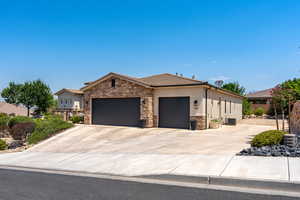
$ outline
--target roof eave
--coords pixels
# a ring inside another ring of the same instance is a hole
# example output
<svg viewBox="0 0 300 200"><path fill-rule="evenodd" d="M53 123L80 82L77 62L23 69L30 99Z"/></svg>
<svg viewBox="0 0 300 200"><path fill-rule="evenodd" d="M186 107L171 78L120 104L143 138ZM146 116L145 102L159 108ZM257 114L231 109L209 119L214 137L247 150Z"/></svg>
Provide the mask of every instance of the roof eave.
<svg viewBox="0 0 300 200"><path fill-rule="evenodd" d="M142 86L148 88L153 88L149 85L148 85L136 80L129 77L123 76L123 75L111 72L111 73L108 74L95 81L94 80L91 84L81 88L81 89L83 92L88 90L92 88L96 85L106 80L112 76L120 77L120 78L131 82Z"/></svg>

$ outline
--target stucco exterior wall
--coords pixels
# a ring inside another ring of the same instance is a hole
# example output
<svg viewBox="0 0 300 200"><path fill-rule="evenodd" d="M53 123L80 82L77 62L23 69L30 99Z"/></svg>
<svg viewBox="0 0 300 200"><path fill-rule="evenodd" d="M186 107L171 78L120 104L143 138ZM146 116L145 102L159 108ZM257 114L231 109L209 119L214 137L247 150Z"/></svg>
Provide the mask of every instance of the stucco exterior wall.
<svg viewBox="0 0 300 200"><path fill-rule="evenodd" d="M159 97L190 97L190 115L193 116L201 116L205 114L203 104L204 104L203 99L204 89L199 87L187 87L177 88L173 87L175 88L159 88L154 90L154 115L158 115L159 113ZM198 105L196 107L194 104L195 99L196 100L198 101Z"/></svg>
<svg viewBox="0 0 300 200"><path fill-rule="evenodd" d="M236 118L237 120L241 120L242 118L242 98L235 97L230 95L223 94L215 90L209 89L208 92L208 98L207 103L208 113L207 118L208 116L208 124L210 120L217 119L221 119L224 123L226 118ZM226 104L226 110L225 107L225 102Z"/></svg>
<svg viewBox="0 0 300 200"><path fill-rule="evenodd" d="M190 97L190 119L198 121L198 125L197 129L204 129L205 119L204 121L205 116L204 103L204 89L200 87L180 87L182 88L176 87L170 87L166 88L156 88L154 91L154 116L157 127L159 120L159 98L162 97ZM197 104L195 104L195 101L197 101Z"/></svg>
<svg viewBox="0 0 300 200"><path fill-rule="evenodd" d="M83 95L73 94L74 93L65 92L65 93L58 95L58 108L61 109L67 109L82 110L83 108Z"/></svg>

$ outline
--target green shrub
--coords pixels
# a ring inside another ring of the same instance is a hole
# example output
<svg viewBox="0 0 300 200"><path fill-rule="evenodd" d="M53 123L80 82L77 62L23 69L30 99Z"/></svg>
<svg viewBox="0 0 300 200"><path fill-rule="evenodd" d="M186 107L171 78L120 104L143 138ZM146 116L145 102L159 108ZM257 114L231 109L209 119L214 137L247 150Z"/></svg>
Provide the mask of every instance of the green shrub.
<svg viewBox="0 0 300 200"><path fill-rule="evenodd" d="M11 118L8 123L9 128L11 128L15 125L19 123L31 122L35 122L34 121L32 118L24 116L18 116Z"/></svg>
<svg viewBox="0 0 300 200"><path fill-rule="evenodd" d="M53 117L55 118L50 119L40 120L36 121L36 126L34 132L30 135L28 136L28 140L27 140L29 144L35 144L50 137L58 132L72 127L73 125L73 124L66 122L60 119Z"/></svg>
<svg viewBox="0 0 300 200"><path fill-rule="evenodd" d="M253 114L253 112L251 108L251 103L246 99L244 99L242 105L242 109L243 115L249 115Z"/></svg>
<svg viewBox="0 0 300 200"><path fill-rule="evenodd" d="M10 118L7 114L3 113L0 113L0 131L2 131L8 129L8 123Z"/></svg>
<svg viewBox="0 0 300 200"><path fill-rule="evenodd" d="M70 119L70 122L71 120L74 124L83 122L84 121L84 117L83 116L75 115L76 116L72 116Z"/></svg>
<svg viewBox="0 0 300 200"><path fill-rule="evenodd" d="M23 123L19 123L13 126L10 130L10 135L11 135L13 139L18 140L25 140L29 134L30 134L34 131L35 127L35 123L31 122L25 122Z"/></svg>
<svg viewBox="0 0 300 200"><path fill-rule="evenodd" d="M265 112L263 108L259 107L256 109L255 108L254 114L257 116L263 116L263 115Z"/></svg>
<svg viewBox="0 0 300 200"><path fill-rule="evenodd" d="M7 145L5 141L0 139L0 150L5 150L7 147Z"/></svg>
<svg viewBox="0 0 300 200"><path fill-rule="evenodd" d="M49 113L47 114L45 114L44 119L47 120L51 120L55 119L59 120L63 120L63 116L62 115L58 115Z"/></svg>
<svg viewBox="0 0 300 200"><path fill-rule="evenodd" d="M255 136L251 142L251 145L255 147L269 146L281 144L283 140L284 134L288 134L286 132L277 130L270 130L261 133Z"/></svg>
<svg viewBox="0 0 300 200"><path fill-rule="evenodd" d="M211 122L216 123L221 123L221 120L217 119L213 119L212 121L211 119Z"/></svg>

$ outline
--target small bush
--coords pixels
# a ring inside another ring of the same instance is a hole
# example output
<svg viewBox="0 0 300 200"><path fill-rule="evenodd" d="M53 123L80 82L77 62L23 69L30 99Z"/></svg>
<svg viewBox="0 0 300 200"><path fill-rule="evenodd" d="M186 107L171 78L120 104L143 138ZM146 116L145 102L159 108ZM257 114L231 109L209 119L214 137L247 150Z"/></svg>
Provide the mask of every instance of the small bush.
<svg viewBox="0 0 300 200"><path fill-rule="evenodd" d="M35 128L35 123L31 122L25 122L23 123L19 123L13 126L10 130L10 135L11 135L13 139L18 140L25 140L29 134L33 133L33 132Z"/></svg>
<svg viewBox="0 0 300 200"><path fill-rule="evenodd" d="M47 113L49 114L45 114L44 119L47 120L52 120L56 119L59 120L63 120L63 116L61 115L51 114Z"/></svg>
<svg viewBox="0 0 300 200"><path fill-rule="evenodd" d="M31 122L35 122L34 121L32 118L24 116L18 116L11 118L8 123L9 128L11 128L15 125L19 123Z"/></svg>
<svg viewBox="0 0 300 200"><path fill-rule="evenodd" d="M70 122L71 120L74 124L83 122L84 121L84 117L83 116L75 115L76 116L72 116L70 119Z"/></svg>
<svg viewBox="0 0 300 200"><path fill-rule="evenodd" d="M263 108L259 107L256 109L255 108L254 114L257 116L263 116L263 115L265 112Z"/></svg>
<svg viewBox="0 0 300 200"><path fill-rule="evenodd" d="M0 113L0 131L3 131L8 129L8 123L10 118L7 114L3 113Z"/></svg>
<svg viewBox="0 0 300 200"><path fill-rule="evenodd" d="M0 139L0 150L5 150L7 147L7 145L5 141Z"/></svg>
<svg viewBox="0 0 300 200"><path fill-rule="evenodd" d="M287 134L286 132L277 130L269 130L271 131L266 131L259 134L255 136L251 142L251 145L254 147L270 146L275 145L281 144L283 140L284 135Z"/></svg>
<svg viewBox="0 0 300 200"><path fill-rule="evenodd" d="M29 144L35 144L50 137L58 132L72 127L73 125L73 124L66 122L60 119L54 117L54 118L46 120L42 120L36 121L36 127L33 133L30 135L29 136L27 140Z"/></svg>

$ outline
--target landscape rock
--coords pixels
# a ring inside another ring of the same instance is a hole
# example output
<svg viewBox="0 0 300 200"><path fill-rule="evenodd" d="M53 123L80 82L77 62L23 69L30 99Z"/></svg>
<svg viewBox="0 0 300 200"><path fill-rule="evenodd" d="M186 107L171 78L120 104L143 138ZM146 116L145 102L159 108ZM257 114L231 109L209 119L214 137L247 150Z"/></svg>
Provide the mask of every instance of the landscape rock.
<svg viewBox="0 0 300 200"><path fill-rule="evenodd" d="M10 135L8 131L6 130L0 130L0 138L6 138L10 137Z"/></svg>
<svg viewBox="0 0 300 200"><path fill-rule="evenodd" d="M14 149L24 146L24 142L21 140L15 140L11 141L8 145L8 149Z"/></svg>
<svg viewBox="0 0 300 200"><path fill-rule="evenodd" d="M270 156L277 157L300 157L300 146L298 143L298 145L294 147L290 147L285 145L279 145L258 147L251 147L243 150L236 155L241 156L263 156L270 157Z"/></svg>

